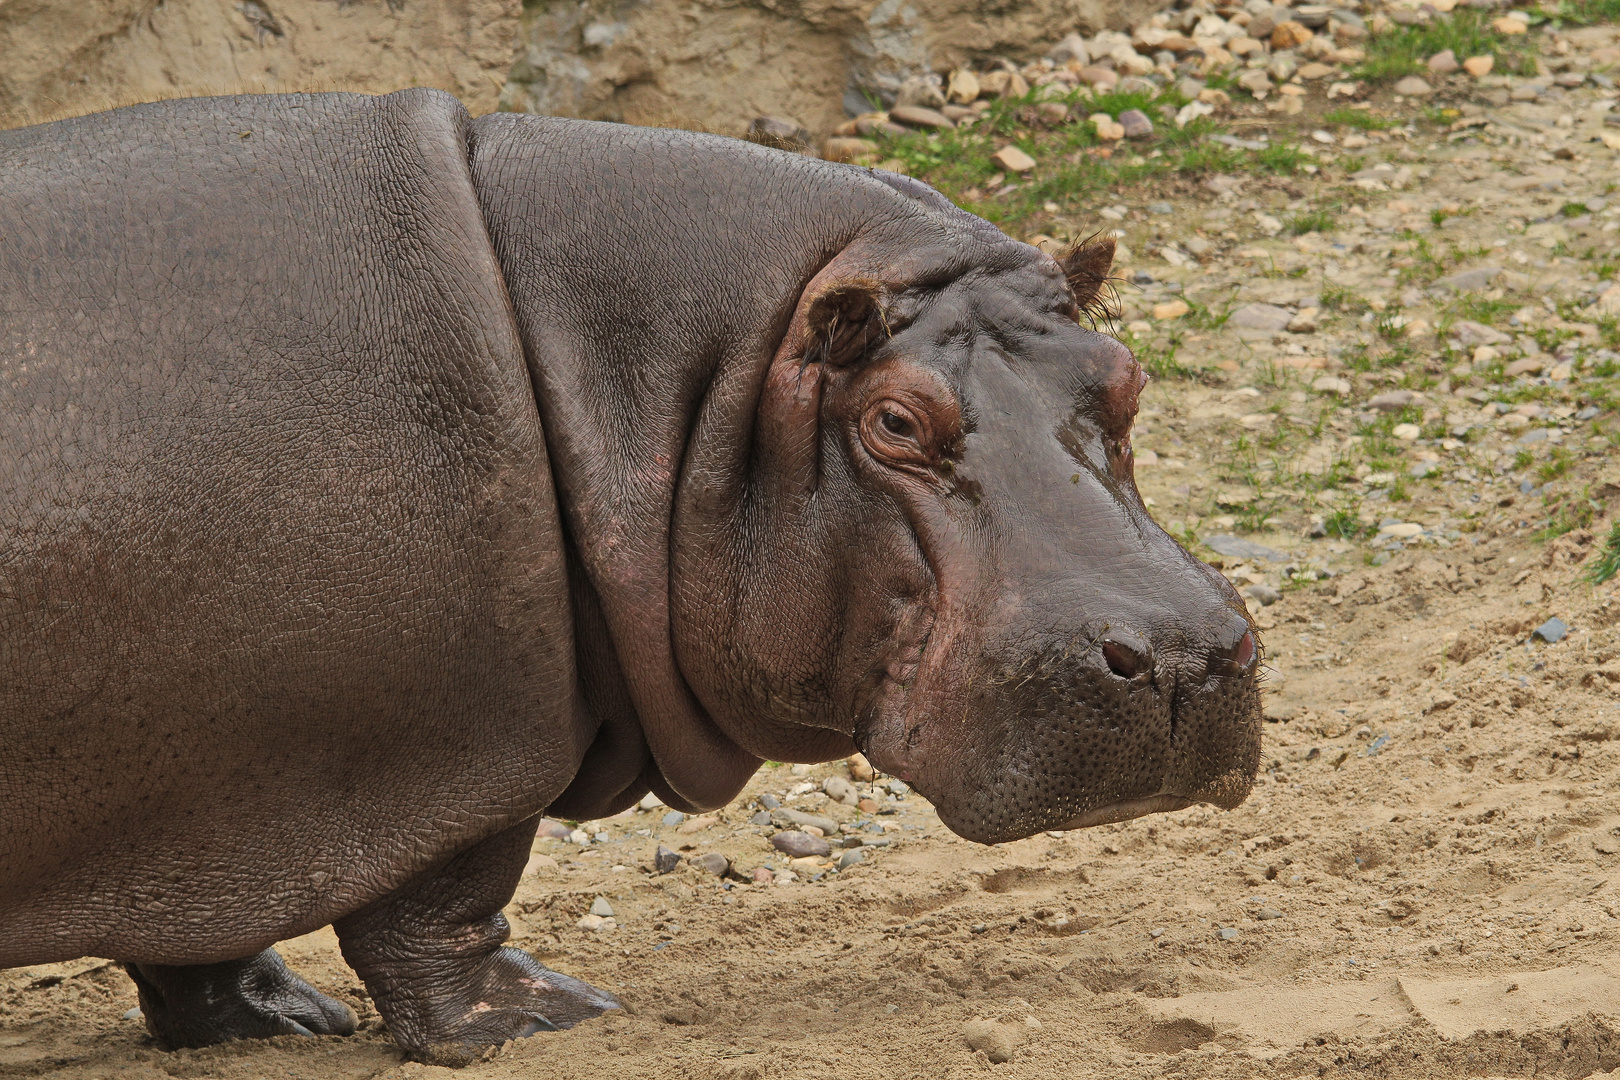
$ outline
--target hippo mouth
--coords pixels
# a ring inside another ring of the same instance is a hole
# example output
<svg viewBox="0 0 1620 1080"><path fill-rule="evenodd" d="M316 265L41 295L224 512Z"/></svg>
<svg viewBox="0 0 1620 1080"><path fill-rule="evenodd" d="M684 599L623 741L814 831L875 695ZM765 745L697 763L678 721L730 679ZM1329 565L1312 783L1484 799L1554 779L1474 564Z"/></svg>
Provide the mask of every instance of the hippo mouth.
<svg viewBox="0 0 1620 1080"><path fill-rule="evenodd" d="M1068 831L1124 821L1156 813L1177 811L1193 805L1199 800L1172 794L1161 794L1154 796L1124 800L1088 811L1062 824L1055 826L1055 831Z"/></svg>

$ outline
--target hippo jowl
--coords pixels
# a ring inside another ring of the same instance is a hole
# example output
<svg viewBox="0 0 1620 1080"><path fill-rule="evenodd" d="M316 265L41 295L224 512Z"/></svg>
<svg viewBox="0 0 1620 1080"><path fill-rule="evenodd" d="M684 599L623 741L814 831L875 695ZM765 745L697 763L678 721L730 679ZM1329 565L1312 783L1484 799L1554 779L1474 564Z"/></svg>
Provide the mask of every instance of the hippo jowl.
<svg viewBox="0 0 1620 1080"><path fill-rule="evenodd" d="M714 808L736 793L763 758L817 762L857 750L920 789L957 833L987 843L1247 795L1258 758L1257 644L1235 593L1152 523L1135 490L1128 437L1143 374L1127 350L1087 321L1112 252L1098 243L1055 262L907 179L700 135L508 115L471 120L449 96L415 90L380 98L332 95L200 99L142 106L0 134L0 967L98 955L126 963L154 1035L175 1046L278 1033L352 1031L353 1015L288 972L271 945L330 924L397 1041L416 1058L456 1063L508 1038L594 1016L614 1001L506 946L504 918L540 814L603 817L652 792L680 809Z"/></svg>

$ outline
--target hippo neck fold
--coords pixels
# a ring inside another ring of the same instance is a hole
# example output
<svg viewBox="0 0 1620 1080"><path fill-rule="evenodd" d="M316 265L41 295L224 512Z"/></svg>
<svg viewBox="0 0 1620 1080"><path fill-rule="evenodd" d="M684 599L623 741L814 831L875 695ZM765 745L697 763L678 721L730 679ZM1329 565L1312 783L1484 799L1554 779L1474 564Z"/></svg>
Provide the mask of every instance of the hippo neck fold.
<svg viewBox="0 0 1620 1080"><path fill-rule="evenodd" d="M866 174L712 136L495 113L474 122L473 177L512 301L546 434L560 507L569 534L583 704L621 759L643 738L648 767L627 782L624 770L582 770L581 781L597 788L569 805L621 806L646 786L677 807L714 807L733 797L761 762L717 724L680 671L672 630L670 573L684 539L673 529L683 483L723 503L741 488L764 374L806 283L862 234L912 201Z"/></svg>

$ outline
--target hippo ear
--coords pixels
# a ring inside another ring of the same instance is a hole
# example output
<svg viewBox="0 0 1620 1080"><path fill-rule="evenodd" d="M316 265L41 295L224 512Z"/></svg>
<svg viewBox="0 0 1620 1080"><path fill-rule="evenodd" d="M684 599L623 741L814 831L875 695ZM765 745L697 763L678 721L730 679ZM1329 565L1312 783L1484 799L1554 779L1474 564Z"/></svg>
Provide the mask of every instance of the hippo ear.
<svg viewBox="0 0 1620 1080"><path fill-rule="evenodd" d="M1078 242L1059 258L1059 264L1074 295L1078 308L1082 311L1105 315L1109 314L1108 305L1101 299L1109 281L1109 276L1116 249L1116 240L1112 237L1094 236Z"/></svg>
<svg viewBox="0 0 1620 1080"><path fill-rule="evenodd" d="M822 363L834 366L847 365L857 360L889 336L880 303L881 289L876 283L862 280L848 280L833 285L813 300L806 315L807 339L803 363Z"/></svg>

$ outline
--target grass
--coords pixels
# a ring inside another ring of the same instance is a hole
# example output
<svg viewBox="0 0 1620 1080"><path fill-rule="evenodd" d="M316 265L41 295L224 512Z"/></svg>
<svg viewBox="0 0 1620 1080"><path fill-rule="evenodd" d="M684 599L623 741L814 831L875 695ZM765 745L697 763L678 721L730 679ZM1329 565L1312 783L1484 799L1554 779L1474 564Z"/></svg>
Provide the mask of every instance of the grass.
<svg viewBox="0 0 1620 1080"><path fill-rule="evenodd" d="M1549 460L1538 467L1536 471L1539 478L1543 483L1549 482L1567 473L1574 466L1574 457L1569 452L1555 447Z"/></svg>
<svg viewBox="0 0 1620 1080"><path fill-rule="evenodd" d="M1615 577L1620 571L1620 519L1611 525L1600 551L1585 572L1586 580L1594 585L1600 585Z"/></svg>
<svg viewBox="0 0 1620 1080"><path fill-rule="evenodd" d="M1324 519L1324 529L1328 536L1344 540L1356 540L1375 531L1371 527L1363 525L1356 515L1350 509L1338 509Z"/></svg>
<svg viewBox="0 0 1620 1080"><path fill-rule="evenodd" d="M1591 25L1597 23L1620 21L1620 0L1563 0L1551 9L1551 20L1555 26L1562 23L1573 23L1581 25Z"/></svg>
<svg viewBox="0 0 1620 1080"><path fill-rule="evenodd" d="M1313 232L1324 233L1332 231L1336 227L1337 220L1333 213L1325 209L1316 209L1290 218L1287 224L1289 231L1295 236Z"/></svg>
<svg viewBox="0 0 1620 1080"><path fill-rule="evenodd" d="M1491 28L1489 14L1471 9L1459 9L1446 18L1433 20L1425 25L1404 26L1366 39L1367 58L1354 72L1354 76L1375 82L1388 82L1411 74L1428 75L1426 60L1437 53L1451 49L1459 60L1488 54L1495 58L1495 71L1504 74L1531 75L1535 73L1534 44L1527 35L1503 36ZM1612 3L1616 0L1583 0L1589 3Z"/></svg>
<svg viewBox="0 0 1620 1080"><path fill-rule="evenodd" d="M1400 121L1390 118L1375 116L1369 110L1345 108L1336 108L1322 114L1321 121L1324 125L1333 125L1350 127L1365 131L1386 130L1400 126Z"/></svg>

